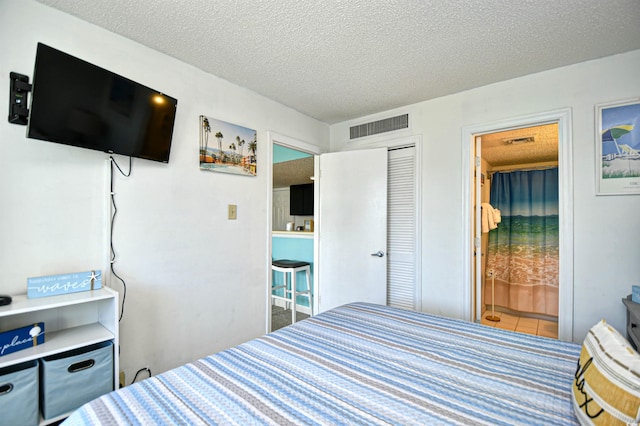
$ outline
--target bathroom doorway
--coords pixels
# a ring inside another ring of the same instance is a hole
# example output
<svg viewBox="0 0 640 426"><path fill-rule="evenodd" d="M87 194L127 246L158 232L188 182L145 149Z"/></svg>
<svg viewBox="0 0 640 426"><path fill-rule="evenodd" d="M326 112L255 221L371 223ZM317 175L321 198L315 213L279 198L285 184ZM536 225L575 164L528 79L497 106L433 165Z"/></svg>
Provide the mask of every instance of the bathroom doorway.
<svg viewBox="0 0 640 426"><path fill-rule="evenodd" d="M463 230L463 276L467 279L468 287L463 288L463 312L467 313L469 319L479 322L488 304L484 293L491 282L486 273L483 251L487 250L488 240L483 247L481 227L482 211L480 207L484 196L486 200L490 190L487 164L483 165L482 138L490 139L488 135L510 131L518 131L523 133L509 136L502 135L496 138L501 145L516 145L515 151L523 152L536 150L536 135L523 134L532 131L527 129L550 124L556 124L557 142L555 153L557 160L557 191L558 195L557 232L558 248L557 275L558 339L571 342L573 338L573 200L571 132L571 111L567 109L559 110L477 125L464 127L462 134L463 154L468 160L463 166L462 174L465 184L463 198L464 223ZM552 160L522 161L521 166L533 168L551 166L543 162ZM497 168L496 164L492 164L492 169Z"/></svg>
<svg viewBox="0 0 640 426"><path fill-rule="evenodd" d="M480 209L480 248L475 252L480 261L480 274L476 273L476 293L480 296L481 323L499 328L557 338L559 273L558 158L558 123L551 123L542 125L509 130L476 136L476 155L480 160L480 198L476 203L476 211Z"/></svg>

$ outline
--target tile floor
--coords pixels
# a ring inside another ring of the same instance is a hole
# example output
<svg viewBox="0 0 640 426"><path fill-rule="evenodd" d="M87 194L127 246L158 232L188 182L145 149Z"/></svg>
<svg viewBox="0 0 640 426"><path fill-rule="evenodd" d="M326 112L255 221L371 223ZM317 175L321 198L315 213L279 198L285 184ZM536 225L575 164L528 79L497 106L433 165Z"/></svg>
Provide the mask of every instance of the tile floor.
<svg viewBox="0 0 640 426"><path fill-rule="evenodd" d="M557 322L534 318L520 317L516 315L499 312L495 312L495 316L500 317L500 321L498 322L490 321L486 319L487 315L491 316L491 311L487 311L483 315L481 322L482 324L495 327L523 333L524 333L553 338L558 338L558 327Z"/></svg>

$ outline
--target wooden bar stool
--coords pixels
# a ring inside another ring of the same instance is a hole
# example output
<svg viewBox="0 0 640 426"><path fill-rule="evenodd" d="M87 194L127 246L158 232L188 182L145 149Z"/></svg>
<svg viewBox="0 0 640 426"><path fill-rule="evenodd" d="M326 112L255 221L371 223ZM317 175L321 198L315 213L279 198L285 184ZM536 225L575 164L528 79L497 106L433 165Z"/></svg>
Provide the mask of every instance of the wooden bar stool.
<svg viewBox="0 0 640 426"><path fill-rule="evenodd" d="M283 273L283 285L272 286L272 292L279 289L283 289L283 296L271 294L272 299L281 300L292 304L292 324L296 322L297 300L297 296L302 296L307 297L312 314L313 314L313 308L310 277L310 263L301 261L283 259L272 261L272 270ZM304 271L306 276L306 282L303 289L298 289L296 281L296 276L299 271ZM288 279L288 274L291 277Z"/></svg>

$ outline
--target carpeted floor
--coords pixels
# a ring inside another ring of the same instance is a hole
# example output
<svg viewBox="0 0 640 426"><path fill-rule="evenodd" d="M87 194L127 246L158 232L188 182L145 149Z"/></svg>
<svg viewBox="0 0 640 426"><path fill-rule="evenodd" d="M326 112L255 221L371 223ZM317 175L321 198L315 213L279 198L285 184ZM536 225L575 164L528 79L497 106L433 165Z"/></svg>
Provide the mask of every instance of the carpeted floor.
<svg viewBox="0 0 640 426"><path fill-rule="evenodd" d="M291 310L276 306L272 304L272 331L282 328L291 324ZM296 321L300 321L309 317L309 315L299 312L297 312Z"/></svg>

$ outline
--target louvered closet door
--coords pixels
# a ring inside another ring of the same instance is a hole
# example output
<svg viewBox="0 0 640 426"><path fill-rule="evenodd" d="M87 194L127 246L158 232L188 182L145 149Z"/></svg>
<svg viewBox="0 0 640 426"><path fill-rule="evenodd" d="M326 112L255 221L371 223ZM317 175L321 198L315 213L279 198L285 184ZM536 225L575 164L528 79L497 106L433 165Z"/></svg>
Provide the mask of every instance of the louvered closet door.
<svg viewBox="0 0 640 426"><path fill-rule="evenodd" d="M388 153L388 214L387 249L388 253L387 262L387 304L391 306L410 309L415 309L416 303L415 283L416 269L416 222L415 156L415 146L402 148L390 149Z"/></svg>

